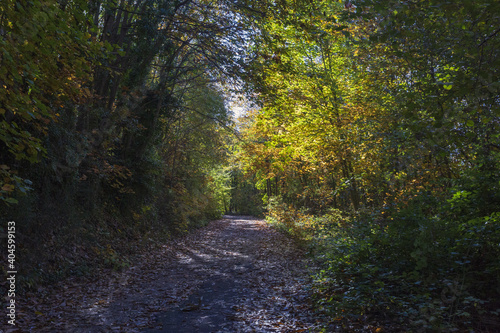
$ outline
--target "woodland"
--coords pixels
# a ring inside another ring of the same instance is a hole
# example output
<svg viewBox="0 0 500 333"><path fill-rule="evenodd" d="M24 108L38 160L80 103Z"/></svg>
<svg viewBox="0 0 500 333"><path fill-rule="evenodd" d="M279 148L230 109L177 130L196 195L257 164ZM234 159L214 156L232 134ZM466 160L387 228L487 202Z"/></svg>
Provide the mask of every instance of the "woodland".
<svg viewBox="0 0 500 333"><path fill-rule="evenodd" d="M7 234L7 221L15 221L19 290L35 290L42 284L55 284L69 276L87 276L101 266L118 271L129 266L141 247L177 237L230 213L265 217L268 223L295 240L316 263L311 273L314 307L328 325L351 327L353 322L373 322L387 331L492 332L500 330L500 0L340 0L25 0L2 0L0 4L0 233ZM242 115L235 115L235 103L246 109ZM5 236L0 239L1 249L8 248ZM2 262L7 263L7 251L1 251ZM2 276L7 276L7 264L2 264Z"/></svg>

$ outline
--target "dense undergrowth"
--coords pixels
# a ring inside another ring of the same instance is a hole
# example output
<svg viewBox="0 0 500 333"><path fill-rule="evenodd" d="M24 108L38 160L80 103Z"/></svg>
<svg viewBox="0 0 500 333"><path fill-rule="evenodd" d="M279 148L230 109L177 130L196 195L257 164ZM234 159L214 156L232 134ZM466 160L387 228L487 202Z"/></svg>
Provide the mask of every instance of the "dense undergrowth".
<svg viewBox="0 0 500 333"><path fill-rule="evenodd" d="M19 204L3 210L11 221L15 221L17 228L16 241L17 247L16 258L19 268L18 287L20 291L36 288L45 283L58 283L63 278L71 276L89 277L99 273L99 269L120 270L131 265L135 257L153 248L165 240L180 236L191 230L205 225L208 221L221 217L224 212L224 200L219 201L217 195L224 197L224 185L227 180L223 174L219 184L214 177L204 185L212 190L211 195L201 198L192 195L166 191L148 204L129 206L129 210L119 210L120 205L105 203L101 206L95 203L96 209L89 208L89 202L66 199L54 199L45 206L37 206L29 195L20 199Z"/></svg>
<svg viewBox="0 0 500 333"><path fill-rule="evenodd" d="M442 0L393 1L356 0L352 1L279 1L272 13L258 23L262 33L251 49L254 55L250 68L250 87L260 104L240 121L243 140L236 154L245 174L254 179L268 208L268 218L308 245L322 268L315 276L316 303L332 326L341 325L349 332L354 322L363 329L363 322L378 323L389 331L495 332L500 329L500 137L500 112L499 2L488 0L455 2Z"/></svg>
<svg viewBox="0 0 500 333"><path fill-rule="evenodd" d="M460 209L473 203L473 198L459 199L455 194L451 199L437 207L431 214L422 210L424 198L416 199L405 207L382 218L379 212L364 210L355 213L343 212L334 209L317 216L306 214L276 200L270 202L268 220L303 242L308 248L320 267L314 277L315 302L319 311L326 315L329 322L348 327L354 322L362 326L365 322L373 322L392 331L436 331L449 332L458 331L494 332L500 327L500 305L498 301L500 294L500 246L500 213L494 212L486 216L475 217L460 215Z"/></svg>
<svg viewBox="0 0 500 333"><path fill-rule="evenodd" d="M16 222L15 259L19 269L17 289L35 288L40 284L70 275L86 275L98 267L119 269L130 262L134 244L183 233L223 214L229 205L230 173L224 168L233 124L225 98L225 84L231 80L219 67L236 74L239 65L230 60L235 54L231 49L234 29L240 29L222 11L205 2L139 1L4 1L0 6L0 177L0 234L6 234L7 221ZM1 238L0 246L5 249L7 238ZM0 271L4 277L8 268L3 264ZM6 263L8 254L4 251L0 256ZM220 3L221 8L228 9L228 4Z"/></svg>
<svg viewBox="0 0 500 333"><path fill-rule="evenodd" d="M3 218L0 234L6 234L5 222L16 222L16 261L19 265L19 288L35 288L37 284L69 275L87 275L96 267L119 269L131 262L135 244L180 234L226 212L261 215L261 202L268 204L268 218L308 245L323 269L315 276L316 303L333 325L370 320L415 331L495 331L499 329L500 267L500 54L500 2L490 0L340 1L167 1L52 0L23 2L8 0L0 5L0 213ZM247 113L235 124L227 100L239 94L251 100ZM5 248L6 238L1 238L0 247Z"/></svg>

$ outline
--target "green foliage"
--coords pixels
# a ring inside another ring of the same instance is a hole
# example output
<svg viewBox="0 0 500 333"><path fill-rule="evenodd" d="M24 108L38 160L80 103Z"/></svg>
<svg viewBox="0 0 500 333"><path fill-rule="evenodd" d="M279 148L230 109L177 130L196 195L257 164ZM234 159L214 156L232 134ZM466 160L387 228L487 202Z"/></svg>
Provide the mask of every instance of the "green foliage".
<svg viewBox="0 0 500 333"><path fill-rule="evenodd" d="M316 303L320 311L328 315L333 322L347 324L354 322L377 321L388 327L412 327L416 329L453 331L471 329L482 319L495 314L495 300L500 290L500 285L493 281L498 281L498 243L500 236L498 213L486 217L460 222L437 217L431 218L414 211L421 202L415 202L413 207L396 215L392 221L380 221L375 215L364 213L348 216L333 212L320 217L304 216L274 206L269 217L287 227L293 219L293 230L288 228L292 235L299 235L306 241L322 268L315 277ZM309 228L296 228L308 224Z"/></svg>
<svg viewBox="0 0 500 333"><path fill-rule="evenodd" d="M252 50L254 57L249 67L247 79L249 89L257 95L262 108L250 114L241 124L243 140L237 156L249 180L253 177L268 207L268 219L292 235L310 243L323 269L317 277L318 304L334 321L346 319L384 321L391 330L457 331L498 328L498 319L487 322L487 316L498 316L498 214L500 210L499 99L499 5L498 1L418 1L414 2L362 0L343 4L332 1L266 3L267 15L259 21L260 35L256 36ZM332 208L343 212L329 217Z"/></svg>
<svg viewBox="0 0 500 333"><path fill-rule="evenodd" d="M84 15L86 8L86 1L73 1L66 12L57 1L34 1L23 3L15 1L4 1L0 7L0 50L0 136L2 171L0 199L6 203L16 203L15 196L24 194L29 188L18 171L31 163L39 162L46 151L42 138L47 134L47 124L58 119L60 105L69 100L73 101L86 99L89 90L85 87L89 79L90 65L88 59L96 50L96 45L85 30L86 22Z"/></svg>
<svg viewBox="0 0 500 333"><path fill-rule="evenodd" d="M292 206L287 204L281 200L281 198L275 196L268 199L266 220L270 223L299 241L310 240L310 228L315 226L312 216L305 214L304 211L298 211Z"/></svg>
<svg viewBox="0 0 500 333"><path fill-rule="evenodd" d="M334 320L374 318L418 330L470 330L487 325L484 317L498 315L500 219L499 50L499 1L356 1L355 5L333 1L185 1L121 1L118 7L114 1L4 1L0 4L0 194L2 215L12 217L23 227L20 256L34 269L26 274L26 285L34 286L36 278L76 273L75 262L92 262L118 269L124 265L121 243L155 235L183 233L227 212L260 215L266 203L269 221L308 245L323 268L316 278L317 305ZM238 143L227 137L234 130L219 83L236 82L238 77L245 81L236 83L262 107L251 111L238 123ZM233 150L235 156L229 169L227 156Z"/></svg>
<svg viewBox="0 0 500 333"><path fill-rule="evenodd" d="M234 214L258 216L262 216L263 210L262 206L261 192L256 187L254 182L243 175L242 171L234 167L231 170L231 187L229 212Z"/></svg>
<svg viewBox="0 0 500 333"><path fill-rule="evenodd" d="M79 265L102 265L118 269L127 263L121 257L127 253L125 243L185 232L223 214L229 208L230 176L224 168L227 155L227 129L231 130L232 124L219 83L230 80L228 73L236 74L240 65L228 59L236 52L228 41L239 43L234 32L240 28L226 10L232 6L224 1L215 5L207 1L176 2L161 0L143 2L121 1L118 7L115 1L7 1L0 4L0 181L1 215L14 219L23 229L21 242L26 249L19 254L27 267L28 286L32 287L40 279L74 273Z"/></svg>
<svg viewBox="0 0 500 333"><path fill-rule="evenodd" d="M222 217L222 215L229 211L229 207L231 198L231 189L230 185L231 181L231 176L230 171L226 168L221 168L217 169L215 168L210 170L209 177L209 182L207 187L207 191L210 196L211 201L208 210L210 213L208 214L211 219L216 219Z"/></svg>

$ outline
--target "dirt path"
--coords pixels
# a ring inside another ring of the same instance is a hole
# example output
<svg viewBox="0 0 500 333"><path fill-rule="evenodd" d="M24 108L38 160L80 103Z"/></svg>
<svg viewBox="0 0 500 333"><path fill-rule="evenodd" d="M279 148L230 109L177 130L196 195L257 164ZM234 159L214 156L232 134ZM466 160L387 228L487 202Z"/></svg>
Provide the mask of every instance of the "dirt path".
<svg viewBox="0 0 500 333"><path fill-rule="evenodd" d="M309 303L310 296L305 289L307 278L306 264L301 252L291 240L267 226L264 221L248 217L229 217L216 221L186 237L163 247L161 251L148 255L142 262L120 274L104 277L93 284L64 286L56 290L42 290L28 300L33 311L20 314L19 326L23 331L42 332L248 332L313 332L316 325ZM50 299L51 307L45 304L44 300Z"/></svg>

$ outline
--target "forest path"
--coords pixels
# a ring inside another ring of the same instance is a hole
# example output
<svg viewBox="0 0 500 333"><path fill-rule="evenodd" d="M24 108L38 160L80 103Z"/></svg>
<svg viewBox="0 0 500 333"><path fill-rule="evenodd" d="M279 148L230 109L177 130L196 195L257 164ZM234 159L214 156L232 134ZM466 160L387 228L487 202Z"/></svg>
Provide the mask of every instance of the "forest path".
<svg viewBox="0 0 500 333"><path fill-rule="evenodd" d="M305 288L308 278L305 259L302 252L293 241L270 227L262 220L249 217L225 216L223 220L213 221L207 226L164 246L160 250L145 257L141 263L111 277L104 277L94 284L64 286L57 290L45 291L44 297L51 300L52 306L44 305L42 300L31 299L32 306L37 309L35 318L26 313L26 319L19 322L29 331L41 332L200 332L313 332L318 325L310 306L310 296Z"/></svg>

